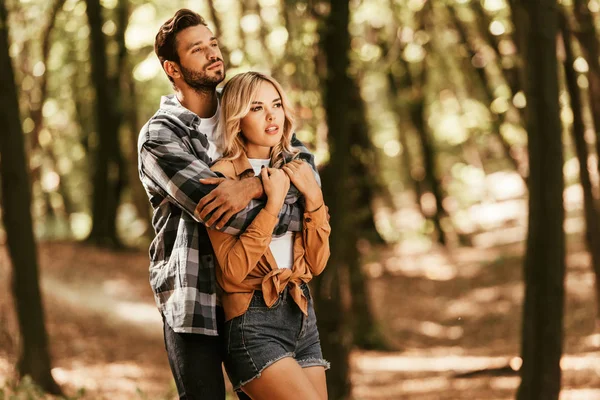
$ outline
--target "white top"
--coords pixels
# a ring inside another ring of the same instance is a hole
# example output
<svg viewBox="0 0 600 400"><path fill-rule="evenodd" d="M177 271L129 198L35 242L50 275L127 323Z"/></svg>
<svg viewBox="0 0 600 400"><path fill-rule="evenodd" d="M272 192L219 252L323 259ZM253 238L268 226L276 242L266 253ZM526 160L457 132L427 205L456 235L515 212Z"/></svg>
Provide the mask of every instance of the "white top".
<svg viewBox="0 0 600 400"><path fill-rule="evenodd" d="M218 101L217 108L215 113L212 117L208 118L200 118L200 121L196 127L197 131L205 135L209 143L207 153L210 158L213 162L222 157L222 153L219 151L219 147L217 141L217 132L220 110L220 98L218 95ZM177 96L173 96L178 102Z"/></svg>
<svg viewBox="0 0 600 400"><path fill-rule="evenodd" d="M287 231L282 237L273 237L269 246L279 268L291 268L293 264L293 246L294 232ZM261 166L269 167L270 159L248 159L256 175L260 174Z"/></svg>

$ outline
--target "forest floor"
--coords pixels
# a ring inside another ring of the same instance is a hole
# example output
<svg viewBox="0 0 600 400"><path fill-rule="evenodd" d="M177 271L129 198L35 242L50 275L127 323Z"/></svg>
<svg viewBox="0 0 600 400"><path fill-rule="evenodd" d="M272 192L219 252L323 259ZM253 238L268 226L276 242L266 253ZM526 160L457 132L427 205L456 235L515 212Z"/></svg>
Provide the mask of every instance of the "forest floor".
<svg viewBox="0 0 600 400"><path fill-rule="evenodd" d="M518 367L522 288L521 280L523 244L516 243L487 248L464 248L447 255L440 251L407 254L398 248L371 249L365 267L368 272L373 311L394 352L354 351L351 358L351 377L354 400L399 399L431 400L462 399L475 400L512 399L519 382L518 376L509 366ZM41 278L53 364L53 375L69 395L74 396L83 388L80 399L137 399L162 400L173 399L175 392L163 344L160 317L155 307L147 276L148 259L145 251L112 252L74 243L55 242L39 244ZM562 361L563 389L561 400L600 400L600 334L595 328L594 279L589 266L589 257L578 240L569 240L564 357ZM10 292L10 267L5 247L0 246L0 387L9 393L16 350L15 336L16 326ZM466 377L460 377L461 373L483 370Z"/></svg>

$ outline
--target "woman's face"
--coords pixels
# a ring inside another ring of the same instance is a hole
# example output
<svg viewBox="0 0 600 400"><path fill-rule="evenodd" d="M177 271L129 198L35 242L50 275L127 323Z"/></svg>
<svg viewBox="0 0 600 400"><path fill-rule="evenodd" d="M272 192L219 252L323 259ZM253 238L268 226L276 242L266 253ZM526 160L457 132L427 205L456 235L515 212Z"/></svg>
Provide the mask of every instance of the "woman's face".
<svg viewBox="0 0 600 400"><path fill-rule="evenodd" d="M242 134L246 142L247 156L250 158L260 158L265 159L270 157L271 148L280 142L283 134L285 115L280 94L270 82L264 81L260 83L256 97L253 99L250 110L246 116L241 119L240 124Z"/></svg>

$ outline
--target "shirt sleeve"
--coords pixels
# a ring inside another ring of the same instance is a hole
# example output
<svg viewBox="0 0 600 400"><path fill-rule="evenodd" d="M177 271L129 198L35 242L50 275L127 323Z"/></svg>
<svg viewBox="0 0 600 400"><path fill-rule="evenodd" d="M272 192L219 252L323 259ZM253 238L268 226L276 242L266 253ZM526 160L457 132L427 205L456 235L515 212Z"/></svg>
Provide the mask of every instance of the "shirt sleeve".
<svg viewBox="0 0 600 400"><path fill-rule="evenodd" d="M298 158L308 162L312 169L316 180L319 186L321 187L321 181L319 173L315 163L315 159L314 156L296 136L297 135L293 134L291 142L293 147L299 150ZM295 204L302 196L298 189L292 184L289 190L285 200L285 204Z"/></svg>
<svg viewBox="0 0 600 400"><path fill-rule="evenodd" d="M263 209L248 227L245 232L238 236L231 235L208 228L208 232L218 263L219 267L222 271L224 279L235 284L241 283L256 266L268 248L271 241L271 234L278 219Z"/></svg>
<svg viewBox="0 0 600 400"><path fill-rule="evenodd" d="M324 269L330 256L329 238L331 229L328 219L327 207L323 204L320 208L312 212L304 212L304 224L302 233L305 252L304 253L304 258L312 274L316 276L320 274Z"/></svg>

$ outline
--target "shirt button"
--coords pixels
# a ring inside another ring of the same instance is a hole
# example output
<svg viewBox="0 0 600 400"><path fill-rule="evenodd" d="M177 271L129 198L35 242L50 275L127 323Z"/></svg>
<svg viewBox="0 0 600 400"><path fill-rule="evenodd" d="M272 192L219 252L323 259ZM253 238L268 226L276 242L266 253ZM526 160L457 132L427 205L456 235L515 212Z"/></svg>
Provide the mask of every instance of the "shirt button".
<svg viewBox="0 0 600 400"><path fill-rule="evenodd" d="M310 222L313 220L310 218L311 217L305 219L306 222Z"/></svg>

